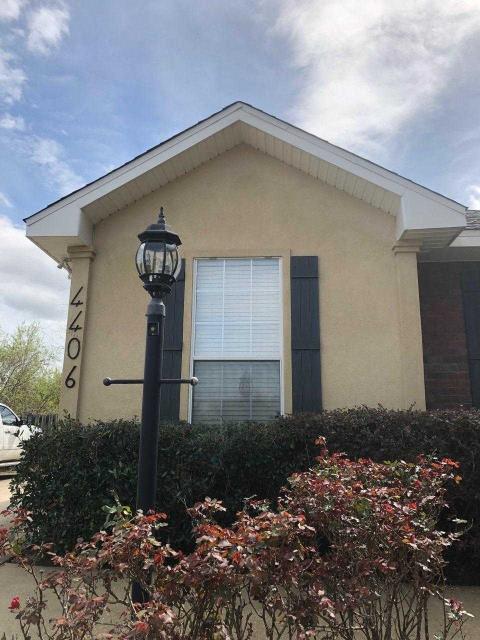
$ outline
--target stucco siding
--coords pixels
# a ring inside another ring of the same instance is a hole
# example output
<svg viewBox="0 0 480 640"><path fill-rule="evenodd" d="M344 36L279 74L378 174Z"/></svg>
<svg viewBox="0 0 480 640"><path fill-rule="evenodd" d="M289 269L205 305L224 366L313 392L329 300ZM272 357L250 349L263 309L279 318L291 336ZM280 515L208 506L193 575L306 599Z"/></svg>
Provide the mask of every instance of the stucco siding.
<svg viewBox="0 0 480 640"><path fill-rule="evenodd" d="M161 204L165 207L169 222L182 239L186 268L183 356L182 375L189 375L191 330L193 258L198 257L259 256L279 256L283 258L284 346L284 404L286 413L291 410L289 255L318 255L319 264L321 354L323 402L325 408L345 407L361 404L401 407L408 403L402 391L402 361L400 351L400 315L395 256L393 250L396 218L249 147L242 145L229 151L97 224L94 230L95 260L91 263L88 295L89 317L82 364L79 401L79 419L127 417L140 413L141 389L137 386L103 387L103 377L142 377L143 369L146 294L140 285L134 264L138 233L154 220ZM184 387L181 396L181 418L187 418L189 389ZM413 322L412 333L419 333Z"/></svg>

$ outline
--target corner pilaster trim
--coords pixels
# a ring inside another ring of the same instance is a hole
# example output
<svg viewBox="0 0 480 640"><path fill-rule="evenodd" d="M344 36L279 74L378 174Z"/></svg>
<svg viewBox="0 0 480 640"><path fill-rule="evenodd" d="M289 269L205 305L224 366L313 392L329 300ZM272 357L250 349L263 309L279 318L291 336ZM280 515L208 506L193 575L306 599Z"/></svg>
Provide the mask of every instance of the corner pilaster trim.
<svg viewBox="0 0 480 640"><path fill-rule="evenodd" d="M406 240L404 241L400 240L393 245L392 250L395 255L399 253L419 253L423 245L417 241L410 241Z"/></svg>
<svg viewBox="0 0 480 640"><path fill-rule="evenodd" d="M67 250L68 252L68 257L71 259L86 259L93 260L96 254L94 250L90 247L86 246L69 246Z"/></svg>

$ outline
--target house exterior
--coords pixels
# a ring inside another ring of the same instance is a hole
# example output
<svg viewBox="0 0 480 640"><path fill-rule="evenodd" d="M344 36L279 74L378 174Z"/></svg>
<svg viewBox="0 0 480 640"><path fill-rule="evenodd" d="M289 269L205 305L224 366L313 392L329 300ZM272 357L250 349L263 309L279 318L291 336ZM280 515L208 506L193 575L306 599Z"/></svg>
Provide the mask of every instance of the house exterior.
<svg viewBox="0 0 480 640"><path fill-rule="evenodd" d="M480 216L464 206L239 101L26 219L27 237L72 273L61 404L62 410L83 421L139 415L142 389L138 386L104 387L102 378L141 378L144 358L146 296L133 264L139 233L155 220L162 205L169 223L182 239L183 271L167 302L164 377L198 376L198 387L162 388L162 417L208 422L270 418L276 414L378 404L393 408L480 405L480 313Z"/></svg>

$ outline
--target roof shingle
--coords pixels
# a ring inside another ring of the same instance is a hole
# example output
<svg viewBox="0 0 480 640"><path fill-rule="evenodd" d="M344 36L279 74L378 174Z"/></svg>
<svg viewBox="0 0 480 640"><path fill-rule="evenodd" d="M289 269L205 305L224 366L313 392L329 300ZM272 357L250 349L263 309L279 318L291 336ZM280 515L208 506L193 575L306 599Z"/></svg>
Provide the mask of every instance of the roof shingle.
<svg viewBox="0 0 480 640"><path fill-rule="evenodd" d="M480 210L466 210L466 229L480 229Z"/></svg>

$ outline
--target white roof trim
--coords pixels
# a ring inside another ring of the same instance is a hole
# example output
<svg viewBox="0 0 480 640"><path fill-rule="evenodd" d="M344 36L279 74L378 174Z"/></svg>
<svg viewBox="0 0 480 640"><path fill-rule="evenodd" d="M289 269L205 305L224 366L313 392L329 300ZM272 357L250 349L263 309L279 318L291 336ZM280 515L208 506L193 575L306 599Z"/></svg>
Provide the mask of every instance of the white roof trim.
<svg viewBox="0 0 480 640"><path fill-rule="evenodd" d="M325 166L334 167L340 178L324 176L339 189L346 185L345 174L352 177L358 186L350 192L354 196L369 200L373 204L397 216L397 239L412 239L421 230L421 239L427 246L430 241L442 246L452 241L465 226L465 207L460 204L334 145L244 103L237 102L168 140L106 175L52 204L26 219L27 234L47 249L46 237L71 237L71 244L88 244L92 227L96 220L89 215L93 213L92 206L103 198L114 208L114 193L141 178L156 168L168 167L168 162L210 140L223 135L225 150L242 142L259 147L265 139L280 141L298 156L291 164L312 174L309 168L314 158ZM136 189L138 198L146 194ZM193 155L188 165L195 166ZM171 169L172 179L177 177ZM392 195L386 198L385 191Z"/></svg>
<svg viewBox="0 0 480 640"><path fill-rule="evenodd" d="M156 166L163 163L182 152L192 147L222 129L236 121L231 117L241 106L232 105L231 110L226 110L202 122L159 145L101 178L91 183L25 219L25 223L34 222L71 204L80 201L82 207L135 178Z"/></svg>

